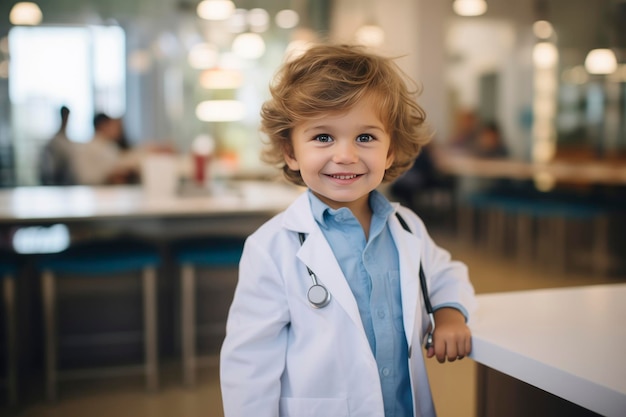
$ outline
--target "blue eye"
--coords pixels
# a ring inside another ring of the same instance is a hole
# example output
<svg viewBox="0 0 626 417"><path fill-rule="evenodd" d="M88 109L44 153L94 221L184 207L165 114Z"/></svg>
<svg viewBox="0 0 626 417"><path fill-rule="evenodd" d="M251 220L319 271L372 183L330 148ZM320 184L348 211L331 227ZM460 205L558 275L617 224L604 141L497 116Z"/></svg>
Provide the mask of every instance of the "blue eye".
<svg viewBox="0 0 626 417"><path fill-rule="evenodd" d="M362 134L358 136L357 136L356 140L358 141L356 142L364 142L362 143L370 142L374 140L374 138L372 135L368 134Z"/></svg>
<svg viewBox="0 0 626 417"><path fill-rule="evenodd" d="M319 142L325 143L332 142L333 140L331 136L326 134L320 134L322 135L318 135L313 139Z"/></svg>

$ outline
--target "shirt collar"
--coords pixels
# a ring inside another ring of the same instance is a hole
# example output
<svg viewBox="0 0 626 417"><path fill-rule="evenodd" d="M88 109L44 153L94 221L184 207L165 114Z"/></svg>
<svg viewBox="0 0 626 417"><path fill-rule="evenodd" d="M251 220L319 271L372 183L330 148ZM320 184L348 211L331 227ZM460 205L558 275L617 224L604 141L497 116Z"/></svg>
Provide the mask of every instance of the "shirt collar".
<svg viewBox="0 0 626 417"><path fill-rule="evenodd" d="M340 215L344 216L349 213L352 217L352 214L348 208L333 209L323 202L309 189L308 194L312 213L315 220L321 227L326 229L329 227L327 223L326 219ZM378 191L376 189L370 193L369 200L370 207L372 208L373 216L385 220L394 210L394 208L384 195Z"/></svg>

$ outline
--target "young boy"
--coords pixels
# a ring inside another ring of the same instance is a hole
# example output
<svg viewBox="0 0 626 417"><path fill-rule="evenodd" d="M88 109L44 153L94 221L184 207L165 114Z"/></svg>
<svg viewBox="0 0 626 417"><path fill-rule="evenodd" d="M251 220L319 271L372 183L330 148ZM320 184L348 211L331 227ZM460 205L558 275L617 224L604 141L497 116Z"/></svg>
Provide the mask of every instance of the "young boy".
<svg viewBox="0 0 626 417"><path fill-rule="evenodd" d="M289 208L266 223L247 239L240 264L239 280L227 322L227 333L221 352L221 383L225 417L341 417L402 417L435 415L420 342L431 325L420 286L420 268L424 271L435 319L434 342L425 355L441 362L465 357L471 350L471 335L466 323L476 301L465 265L451 260L450 255L433 242L420 219L411 210L389 202L376 188L406 171L429 138L424 131L424 112L415 102L402 71L389 59L377 56L355 46L313 46L305 54L283 66L271 88L272 97L262 107L262 130L270 137L266 160L279 166L288 180L309 188Z"/></svg>

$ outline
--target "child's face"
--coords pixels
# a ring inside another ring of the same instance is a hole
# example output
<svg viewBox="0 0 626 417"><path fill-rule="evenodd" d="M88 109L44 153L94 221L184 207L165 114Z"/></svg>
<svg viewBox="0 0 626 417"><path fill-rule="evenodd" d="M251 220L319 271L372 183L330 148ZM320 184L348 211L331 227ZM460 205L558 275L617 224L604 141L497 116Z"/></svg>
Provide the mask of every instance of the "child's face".
<svg viewBox="0 0 626 417"><path fill-rule="evenodd" d="M361 210L368 204L368 196L382 181L386 169L390 167L393 161L393 157L390 152L390 137L370 100L365 100L346 112L331 113L317 119L305 121L295 126L292 132L293 155L284 155L289 168L300 172L304 182L318 198L333 208L348 207L354 212Z"/></svg>

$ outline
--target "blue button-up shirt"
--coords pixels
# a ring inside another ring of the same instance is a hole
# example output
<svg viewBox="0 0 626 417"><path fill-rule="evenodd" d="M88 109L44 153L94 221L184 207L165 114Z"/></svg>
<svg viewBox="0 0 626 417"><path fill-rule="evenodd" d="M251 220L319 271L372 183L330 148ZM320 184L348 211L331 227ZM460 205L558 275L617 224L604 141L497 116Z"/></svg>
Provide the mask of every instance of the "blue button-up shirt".
<svg viewBox="0 0 626 417"><path fill-rule="evenodd" d="M376 190L371 193L369 201L373 214L368 241L359 222L348 208L332 209L308 191L313 214L331 247L356 300L366 335L378 366L384 403L385 417L406 417L413 416L413 407L409 375L407 342L403 325L398 252L389 229L388 219L393 213L393 208L386 198Z"/></svg>

